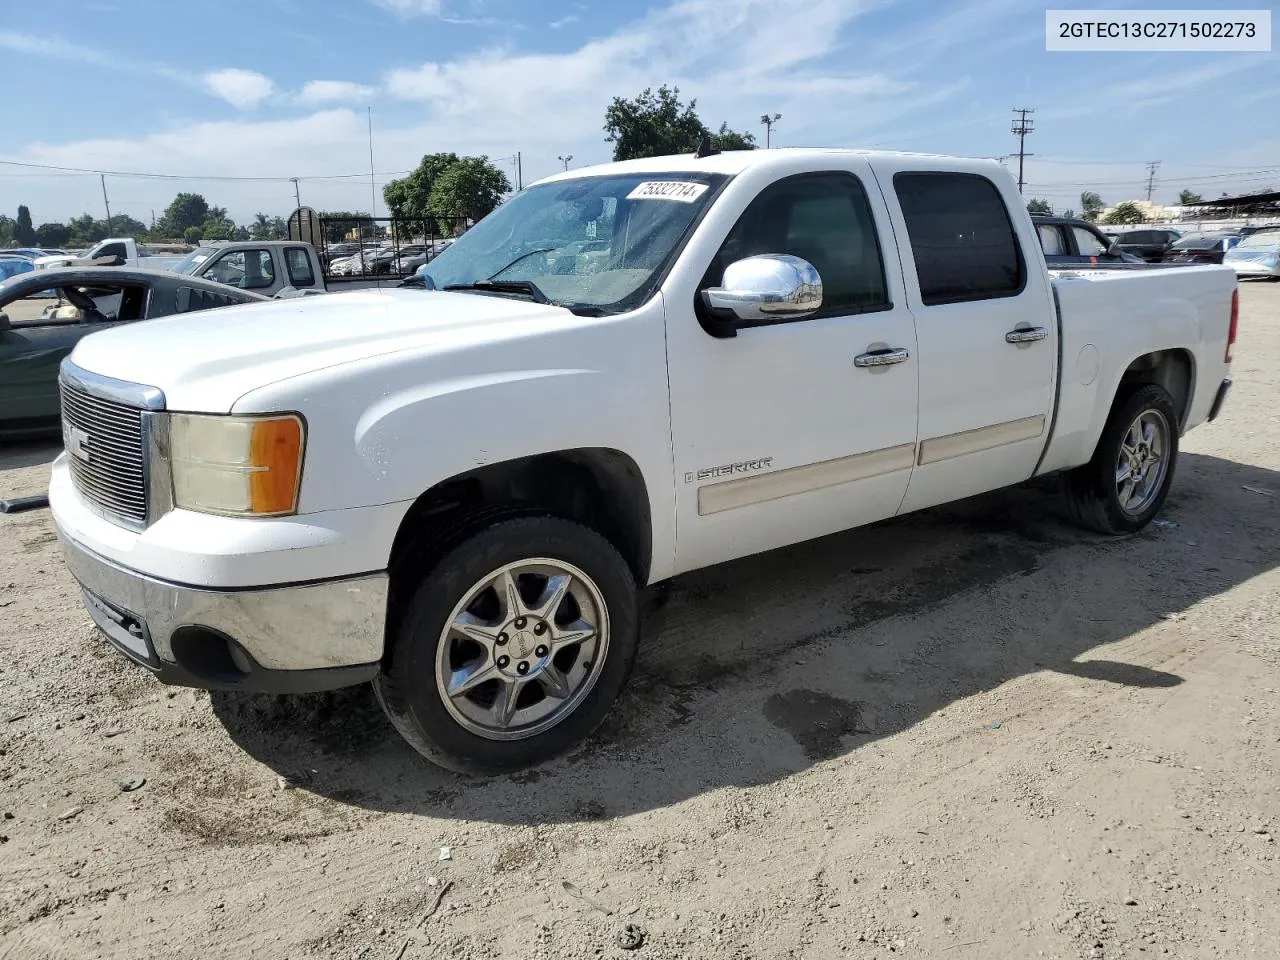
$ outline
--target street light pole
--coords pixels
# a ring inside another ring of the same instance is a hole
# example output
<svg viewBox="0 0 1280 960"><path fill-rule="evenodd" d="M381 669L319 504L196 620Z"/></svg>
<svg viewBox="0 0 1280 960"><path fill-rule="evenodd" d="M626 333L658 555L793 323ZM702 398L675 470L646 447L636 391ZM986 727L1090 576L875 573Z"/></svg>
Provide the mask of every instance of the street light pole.
<svg viewBox="0 0 1280 960"><path fill-rule="evenodd" d="M572 154L564 156L559 156L558 159L563 163L565 172L569 169L569 163L574 158Z"/></svg>
<svg viewBox="0 0 1280 960"><path fill-rule="evenodd" d="M767 114L761 115L761 123L766 126L766 148L771 148L771 134L773 125L783 117L780 113L776 113L771 116Z"/></svg>

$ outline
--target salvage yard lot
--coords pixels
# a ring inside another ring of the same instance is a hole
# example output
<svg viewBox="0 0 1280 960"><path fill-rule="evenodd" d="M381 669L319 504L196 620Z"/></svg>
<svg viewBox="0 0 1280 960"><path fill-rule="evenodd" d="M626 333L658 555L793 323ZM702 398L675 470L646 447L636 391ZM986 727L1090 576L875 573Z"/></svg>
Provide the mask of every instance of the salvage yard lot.
<svg viewBox="0 0 1280 960"><path fill-rule="evenodd" d="M1110 541L1079 532L1061 518L1052 479L683 577L647 593L645 635L634 681L602 731L578 753L529 773L487 781L459 779L420 760L390 728L367 690L278 700L160 687L97 639L59 556L47 510L0 519L0 958L623 957L616 938L626 923L645 928L639 958L1032 958L1273 956L1280 939L1280 571L1280 284L1243 284L1234 391L1221 418L1188 436L1163 520L1136 537ZM0 497L41 492L54 448L27 444L0 449Z"/></svg>

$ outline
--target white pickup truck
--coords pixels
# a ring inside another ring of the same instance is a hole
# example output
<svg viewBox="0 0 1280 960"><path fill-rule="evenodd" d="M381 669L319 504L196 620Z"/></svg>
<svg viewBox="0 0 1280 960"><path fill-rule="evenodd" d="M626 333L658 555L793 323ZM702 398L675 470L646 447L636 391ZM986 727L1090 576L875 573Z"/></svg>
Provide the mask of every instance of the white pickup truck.
<svg viewBox="0 0 1280 960"><path fill-rule="evenodd" d="M54 255L39 258L34 261L36 269L53 269L71 266L127 266L154 269L164 269L181 258L154 255L132 238L109 238L98 242L90 249L80 254Z"/></svg>
<svg viewBox="0 0 1280 960"><path fill-rule="evenodd" d="M526 188L431 262L414 289L367 291L252 305L126 327L81 339L61 373L66 452L54 463L49 498L66 557L92 617L115 646L168 683L288 693L371 681L393 723L419 752L450 769L482 773L520 768L566 749L596 728L623 687L638 650L637 589L679 573L1059 472L1073 517L1104 535L1139 531L1161 509L1174 474L1180 434L1216 416L1225 398L1236 323L1236 277L1229 267L1048 273L1034 227L1011 178L996 162L862 151L774 150L646 159L571 171Z"/></svg>

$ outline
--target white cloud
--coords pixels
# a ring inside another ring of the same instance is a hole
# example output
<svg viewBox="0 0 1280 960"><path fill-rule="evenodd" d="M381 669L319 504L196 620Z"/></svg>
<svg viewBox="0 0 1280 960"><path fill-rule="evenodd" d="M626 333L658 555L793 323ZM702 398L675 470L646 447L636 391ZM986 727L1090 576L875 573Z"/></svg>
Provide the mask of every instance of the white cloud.
<svg viewBox="0 0 1280 960"><path fill-rule="evenodd" d="M553 30L558 30L568 25L578 22L580 18L576 15L569 15L548 23L549 28Z"/></svg>
<svg viewBox="0 0 1280 960"><path fill-rule="evenodd" d="M254 71L234 68L229 68L206 73L203 78L204 82L209 91L236 107L242 109L253 108L273 93L274 85L270 78Z"/></svg>
<svg viewBox="0 0 1280 960"><path fill-rule="evenodd" d="M427 16L439 16L442 9L442 0L371 0L374 4L402 17Z"/></svg>
<svg viewBox="0 0 1280 960"><path fill-rule="evenodd" d="M301 103L311 105L339 102L366 101L373 97L376 92L375 87L348 81L326 80L317 80L307 83L297 97Z"/></svg>
<svg viewBox="0 0 1280 960"><path fill-rule="evenodd" d="M58 37L42 37L11 31L0 31L0 48L22 55L69 62L79 65L89 65L136 74L158 76L177 83L188 84L192 82L190 74L159 63L131 60L104 53L101 48L87 47L64 40Z"/></svg>

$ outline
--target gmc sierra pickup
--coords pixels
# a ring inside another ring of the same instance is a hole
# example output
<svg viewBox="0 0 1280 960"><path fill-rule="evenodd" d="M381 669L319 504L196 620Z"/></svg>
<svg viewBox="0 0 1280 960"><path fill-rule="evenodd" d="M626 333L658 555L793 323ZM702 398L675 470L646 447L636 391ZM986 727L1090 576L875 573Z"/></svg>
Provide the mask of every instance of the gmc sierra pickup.
<svg viewBox="0 0 1280 960"><path fill-rule="evenodd" d="M1174 476L1180 435L1217 415L1226 394L1236 319L1235 272L1219 265L1163 271L1089 269L1049 273L1034 226L1010 176L996 162L848 150L771 150L637 160L564 173L525 189L458 239L423 271L418 286L241 306L103 332L82 339L60 373L66 450L53 466L49 498L66 557L92 617L118 650L171 684L289 693L371 681L393 724L422 755L455 770L480 773L516 769L558 753L593 731L620 693L637 653L637 589L675 574L1059 472L1073 518L1103 535L1137 532L1160 510Z"/></svg>

